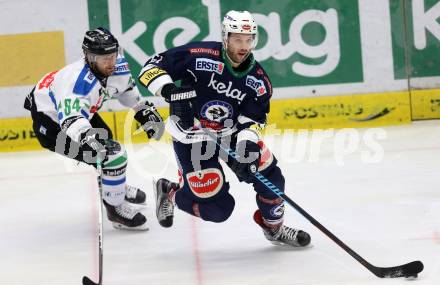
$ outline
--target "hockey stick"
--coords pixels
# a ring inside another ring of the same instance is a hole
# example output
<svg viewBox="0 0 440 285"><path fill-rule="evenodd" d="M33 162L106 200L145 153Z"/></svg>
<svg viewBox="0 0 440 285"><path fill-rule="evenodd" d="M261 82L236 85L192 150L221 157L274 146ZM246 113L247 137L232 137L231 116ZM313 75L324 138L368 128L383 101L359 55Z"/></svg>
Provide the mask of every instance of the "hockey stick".
<svg viewBox="0 0 440 285"><path fill-rule="evenodd" d="M315 226L355 259L371 272L378 277L383 278L412 277L416 277L423 270L424 266L421 261L415 261L398 266L390 267L377 267L371 264L344 243L297 204L292 200L270 181L258 171L254 173L255 178L263 184L268 189L274 193L295 209ZM208 130L202 127L200 128L213 140L214 140L219 148L229 156L235 160L237 160L239 156L231 149L227 149L219 143L216 136Z"/></svg>
<svg viewBox="0 0 440 285"><path fill-rule="evenodd" d="M98 283L93 282L91 279L86 276L83 276L82 283L84 285L102 285L103 265L103 219L102 196L102 167L101 162L99 157L98 155L97 164L97 169L98 175L97 179L98 183L98 190L99 192L98 203L97 203L99 211L98 212L98 225L99 229L98 233L99 243L99 279Z"/></svg>

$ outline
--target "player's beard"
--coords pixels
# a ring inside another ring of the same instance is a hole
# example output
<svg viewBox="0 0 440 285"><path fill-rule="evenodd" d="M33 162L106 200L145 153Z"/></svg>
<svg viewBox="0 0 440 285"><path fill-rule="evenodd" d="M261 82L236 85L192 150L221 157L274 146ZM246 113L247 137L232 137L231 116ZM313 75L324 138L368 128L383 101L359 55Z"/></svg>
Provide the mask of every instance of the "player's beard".
<svg viewBox="0 0 440 285"><path fill-rule="evenodd" d="M98 71L106 77L108 77L113 74L114 70L115 70L114 66L107 66L103 68Z"/></svg>
<svg viewBox="0 0 440 285"><path fill-rule="evenodd" d="M112 75L115 69L114 66L112 66L98 67L98 64L95 62L89 62L89 64L91 68L93 73L99 78L104 78L108 77Z"/></svg>
<svg viewBox="0 0 440 285"><path fill-rule="evenodd" d="M245 61L247 59L251 52L249 51L245 51L233 52L227 51L226 53L230 61L234 64L239 65ZM242 53L241 55L239 54Z"/></svg>

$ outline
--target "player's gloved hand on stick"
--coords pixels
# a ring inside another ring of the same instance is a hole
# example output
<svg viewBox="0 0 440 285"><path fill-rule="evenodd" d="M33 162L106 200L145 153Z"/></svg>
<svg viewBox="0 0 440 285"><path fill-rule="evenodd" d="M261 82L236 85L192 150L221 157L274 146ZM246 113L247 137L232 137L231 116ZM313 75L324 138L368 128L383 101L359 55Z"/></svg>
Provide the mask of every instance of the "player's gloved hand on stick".
<svg viewBox="0 0 440 285"><path fill-rule="evenodd" d="M146 101L142 101L137 104L134 108L135 112L134 118L140 123L143 129L147 135L149 139L153 138L154 139L159 140L164 132L164 125L163 120L161 116L158 112L153 103Z"/></svg>
<svg viewBox="0 0 440 285"><path fill-rule="evenodd" d="M241 140L237 142L236 149L236 154L238 154L238 158L232 161L230 167L236 174L240 181L244 181L250 184L253 180L254 176L258 169L261 157L260 151L260 147L254 141L248 140Z"/></svg>
<svg viewBox="0 0 440 285"><path fill-rule="evenodd" d="M165 99L166 102L170 103L170 114L179 126L185 130L192 128L194 124L194 115L192 109L192 100L198 96L192 86L184 86L178 87L173 83L168 83L163 86L161 90L161 94Z"/></svg>
<svg viewBox="0 0 440 285"><path fill-rule="evenodd" d="M179 126L185 130L191 129L194 125L194 116L191 104L189 101L183 101L181 102L176 102L170 103L170 113L173 117L173 118Z"/></svg>
<svg viewBox="0 0 440 285"><path fill-rule="evenodd" d="M90 152L88 153L84 153L84 161L91 163L96 163L98 157L102 165L107 159L106 140L100 138L96 130L90 128L89 130L80 134L80 141L81 149L85 152Z"/></svg>
<svg viewBox="0 0 440 285"><path fill-rule="evenodd" d="M161 90L161 94L164 99L165 97L165 101L169 103L178 102L188 101L193 99L197 96L196 92L192 86L184 86L178 87L173 83L168 83L163 86Z"/></svg>

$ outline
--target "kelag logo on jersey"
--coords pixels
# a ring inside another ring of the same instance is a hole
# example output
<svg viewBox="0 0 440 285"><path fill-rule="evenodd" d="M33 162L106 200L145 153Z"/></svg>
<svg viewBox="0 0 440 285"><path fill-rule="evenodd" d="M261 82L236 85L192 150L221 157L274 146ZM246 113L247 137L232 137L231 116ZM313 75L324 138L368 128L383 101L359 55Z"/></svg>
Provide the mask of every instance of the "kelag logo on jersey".
<svg viewBox="0 0 440 285"><path fill-rule="evenodd" d="M247 86L251 88L257 92L257 96L259 96L263 95L267 93L266 88L262 80L259 80L253 76L249 75L248 75L246 79L246 86Z"/></svg>
<svg viewBox="0 0 440 285"><path fill-rule="evenodd" d="M215 72L219 74L222 74L224 67L224 63L222 62L216 61L206 58L197 58L196 60L196 64L195 69L198 70Z"/></svg>
<svg viewBox="0 0 440 285"><path fill-rule="evenodd" d="M243 100L246 95L246 93L242 93L239 89L234 88L233 90L232 87L233 82L229 80L228 85L227 85L219 80L214 80L215 74L211 72L211 78L208 87L212 87L218 94L225 94L226 97L228 97L239 100L240 102L243 101Z"/></svg>

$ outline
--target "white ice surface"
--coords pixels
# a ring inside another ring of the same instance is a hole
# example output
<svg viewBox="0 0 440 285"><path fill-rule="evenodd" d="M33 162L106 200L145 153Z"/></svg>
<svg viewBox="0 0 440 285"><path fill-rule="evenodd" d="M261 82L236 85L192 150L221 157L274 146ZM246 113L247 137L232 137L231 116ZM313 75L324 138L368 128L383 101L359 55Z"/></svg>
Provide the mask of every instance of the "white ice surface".
<svg viewBox="0 0 440 285"><path fill-rule="evenodd" d="M337 158L337 136L327 139L314 157L311 153L310 136L289 141L287 136L269 137L265 139L279 159L286 178L286 193L310 214L369 262L377 266L395 266L415 260L423 260L425 269L416 280L394 279L379 279L364 268L287 204L285 224L302 228L311 234L313 247L297 250L290 250L273 246L265 240L261 231L251 219L256 208L254 191L247 185L239 183L230 171L226 170L236 202L236 208L229 220L220 224L202 222L176 209L174 226L169 229L161 228L155 218L151 178L163 176L176 179L176 169L170 145L161 143L141 144L129 149L128 182L147 190L148 204L144 211L147 215L150 230L146 232L126 232L114 229L105 220L104 241L104 285L125 284L131 285L158 284L182 285L235 284L347 285L352 284L372 285L393 284L431 285L440 284L440 121L426 121L407 126L383 128L386 139L376 140L385 155L376 162L367 162L361 158L372 151L363 138L366 130L361 130L359 146L349 155ZM96 180L94 170L90 167L73 163L49 151L0 154L0 284L10 285L43 284L81 284L82 275L97 277L96 236L97 231ZM305 151L301 152L300 142L305 142Z"/></svg>

